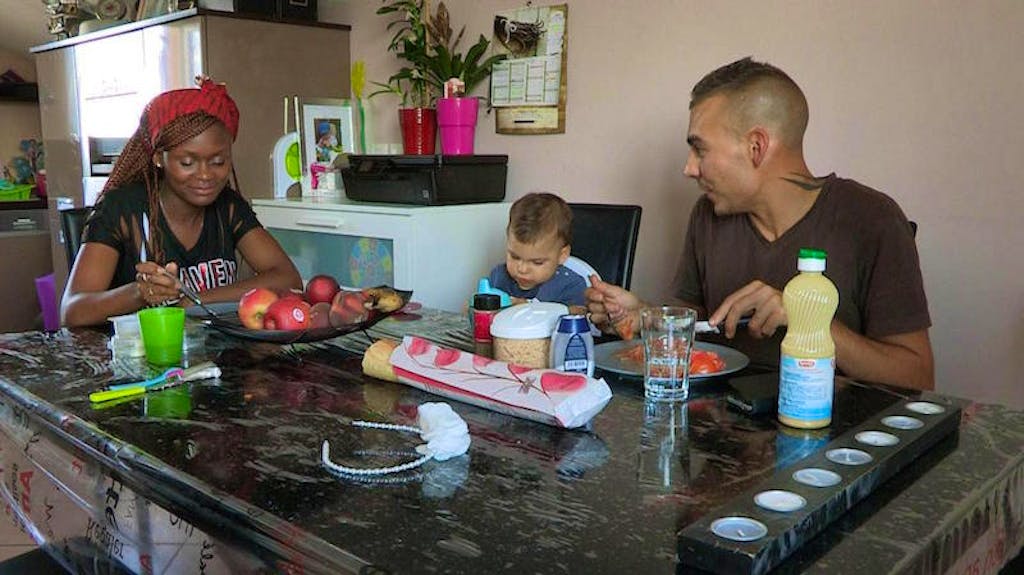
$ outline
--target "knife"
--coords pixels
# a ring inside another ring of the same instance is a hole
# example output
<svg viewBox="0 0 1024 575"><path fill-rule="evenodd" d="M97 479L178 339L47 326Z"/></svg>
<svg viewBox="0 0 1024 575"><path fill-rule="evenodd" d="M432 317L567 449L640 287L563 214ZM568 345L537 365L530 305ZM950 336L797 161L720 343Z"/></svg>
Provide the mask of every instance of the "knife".
<svg viewBox="0 0 1024 575"><path fill-rule="evenodd" d="M720 329L720 325L711 325L707 320L703 320L695 322L695 334L708 334L706 333L720 334L724 333ZM749 316L740 318L737 324L737 328L747 325L751 319Z"/></svg>

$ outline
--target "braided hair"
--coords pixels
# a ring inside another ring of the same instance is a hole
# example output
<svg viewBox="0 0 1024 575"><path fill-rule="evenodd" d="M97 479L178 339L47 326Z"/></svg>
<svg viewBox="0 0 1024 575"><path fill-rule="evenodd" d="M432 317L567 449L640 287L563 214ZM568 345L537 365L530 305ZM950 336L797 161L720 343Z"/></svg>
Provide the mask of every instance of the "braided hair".
<svg viewBox="0 0 1024 575"><path fill-rule="evenodd" d="M163 127L151 149L148 138L149 128L149 117L144 112L137 130L128 141L116 162L100 196L129 184L142 182L147 190L149 229L149 236L144 238L145 230L140 229L140 222L121 221L123 235L131 239L137 253L144 243L150 259L161 265L165 265L161 228L157 223L162 215L160 200L160 190L163 179L162 171L153 161L153 155L172 149L192 139L221 120L200 110L180 116L170 121ZM239 189L235 172L232 164L232 183L235 190Z"/></svg>
<svg viewBox="0 0 1024 575"><path fill-rule="evenodd" d="M161 265L165 263L162 245L160 192L163 179L162 170L153 161L153 156L179 146L204 132L216 123L220 123L232 135L232 142L237 135L239 115L237 106L228 94L224 85L216 83L206 76L196 77L198 87L167 91L157 96L147 104L141 116L138 128L129 140L113 168L100 196L129 184L142 183L147 191L148 211L136 222L121 221L121 235L131 242L137 253L145 246L150 259ZM235 190L239 190L232 162L232 179ZM142 225L143 218L148 219L149 226Z"/></svg>

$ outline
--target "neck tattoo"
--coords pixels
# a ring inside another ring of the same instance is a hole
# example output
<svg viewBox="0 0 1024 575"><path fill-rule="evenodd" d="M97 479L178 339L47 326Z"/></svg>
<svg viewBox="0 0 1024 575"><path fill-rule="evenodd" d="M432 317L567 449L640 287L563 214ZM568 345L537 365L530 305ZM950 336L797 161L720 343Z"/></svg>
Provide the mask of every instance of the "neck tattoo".
<svg viewBox="0 0 1024 575"><path fill-rule="evenodd" d="M820 177L816 178L812 176L807 176L795 173L790 176L782 177L783 180L791 183L807 191L815 191L822 187L826 179L825 177Z"/></svg>

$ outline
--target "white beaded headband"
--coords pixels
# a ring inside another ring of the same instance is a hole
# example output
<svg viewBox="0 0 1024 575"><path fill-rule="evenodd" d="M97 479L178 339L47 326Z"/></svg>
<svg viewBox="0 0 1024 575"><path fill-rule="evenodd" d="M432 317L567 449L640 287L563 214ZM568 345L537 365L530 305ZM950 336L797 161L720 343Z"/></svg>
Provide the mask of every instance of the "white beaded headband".
<svg viewBox="0 0 1024 575"><path fill-rule="evenodd" d="M466 453L470 444L470 438L465 421L446 403L425 403L418 407L418 419L419 427L363 421L352 421L353 426L377 429L418 433L427 443L416 446L415 451L422 455L418 459L393 466L374 468L357 468L337 464L330 460L330 446L328 440L324 440L321 450L321 462L329 470L339 474L360 477L397 473L417 468L432 459L443 461Z"/></svg>

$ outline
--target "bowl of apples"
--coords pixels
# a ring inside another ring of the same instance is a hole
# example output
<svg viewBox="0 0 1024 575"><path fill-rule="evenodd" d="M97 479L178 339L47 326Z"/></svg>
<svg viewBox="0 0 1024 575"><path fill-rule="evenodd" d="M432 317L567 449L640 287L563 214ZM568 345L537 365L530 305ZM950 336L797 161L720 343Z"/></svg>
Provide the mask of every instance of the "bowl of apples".
<svg viewBox="0 0 1024 575"><path fill-rule="evenodd" d="M305 343L319 341L366 329L403 308L408 302L413 292L381 286L356 290L342 288L334 278L328 275L316 275L308 281L304 290L279 293L267 288L255 288L245 293L237 303L207 304L217 313L214 317L199 308L189 308L189 315L201 318L204 323L226 334L250 340L280 343Z"/></svg>

